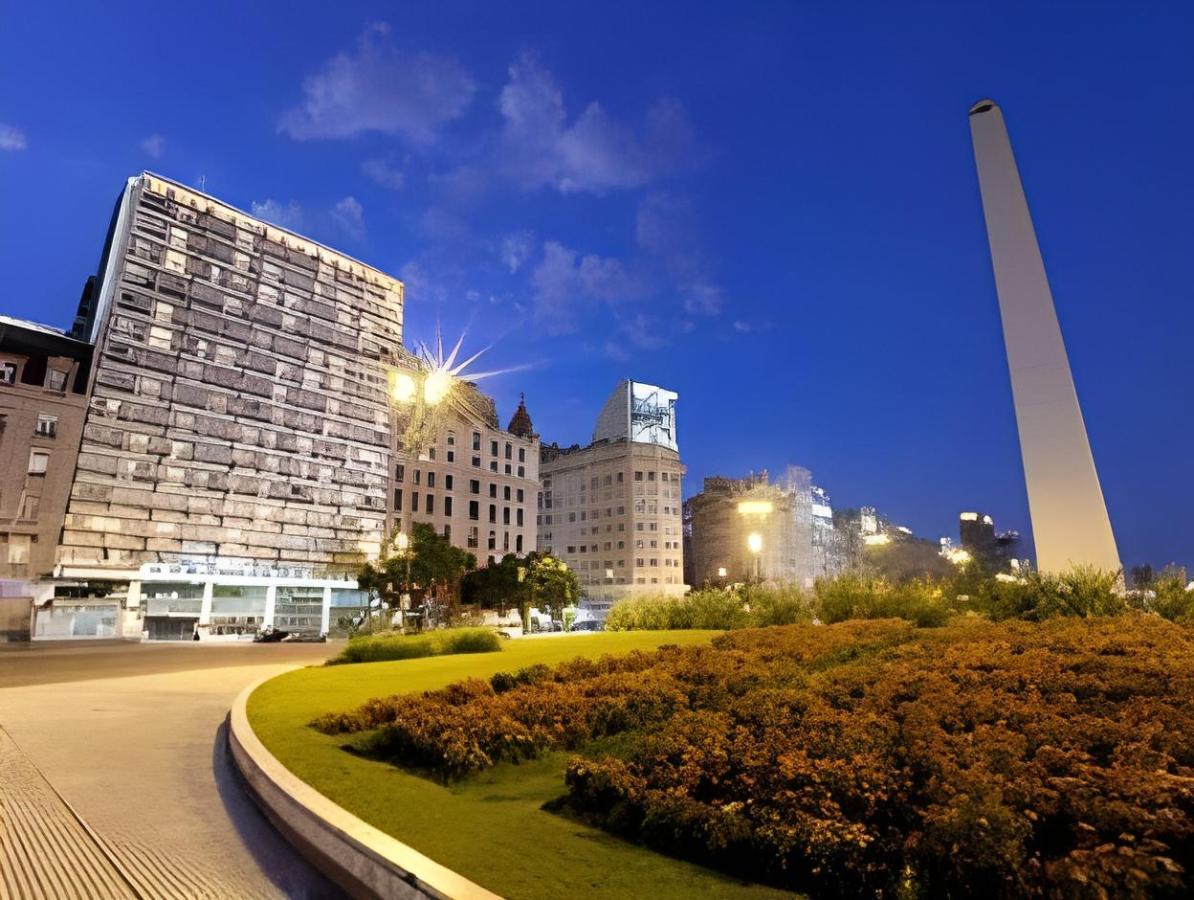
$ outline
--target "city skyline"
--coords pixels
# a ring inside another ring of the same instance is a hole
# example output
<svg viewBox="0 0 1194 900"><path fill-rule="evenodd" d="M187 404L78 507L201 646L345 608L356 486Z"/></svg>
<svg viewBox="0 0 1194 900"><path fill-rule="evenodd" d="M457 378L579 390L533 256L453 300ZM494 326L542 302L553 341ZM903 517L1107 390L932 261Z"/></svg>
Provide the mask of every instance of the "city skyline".
<svg viewBox="0 0 1194 900"><path fill-rule="evenodd" d="M99 115L81 108L97 90L129 90L134 68L105 62L95 85L67 86L14 44L3 65L22 68L32 87L0 111L5 151L0 154L2 257L13 278L2 312L65 327L96 258L119 183L142 169L157 170L292 227L405 280L412 337L470 327L478 344L496 335L495 365L531 362L534 368L486 383L508 417L521 390L546 441L586 443L594 407L621 376L669 385L684 398L679 437L691 495L707 475L808 465L840 506L874 505L925 536L953 535L959 509L984 508L1004 527L1029 531L1010 395L964 110L989 92L1007 108L1124 564L1192 562L1190 543L1172 528L1194 497L1181 477L1190 381L1180 350L1191 325L1188 225L1179 217L1194 191L1178 161L1192 126L1171 113L1190 61L1177 58L1179 28L1148 11L1128 23L1088 16L1064 66L1044 54L1068 18L1046 10L994 18L921 12L890 43L934 56L929 73L912 66L879 83L876 68L896 60L887 48L828 91L800 79L777 89L793 115L771 114L765 130L750 118L767 105L748 89L766 78L813 73L828 60L811 38L846 25L829 13L756 11L734 27L718 65L727 82L713 98L692 64L671 71L637 60L620 82L602 77L593 60L613 38L607 24L576 60L562 54L559 21L518 40L498 28L488 49L451 34L451 13L405 15L402 33L370 24L384 11L350 6L322 33L283 41L237 73L257 86L253 103L237 102L229 74L208 71L215 97L105 113L111 124L101 141L79 143ZM308 88L351 73L357 100L394 101L367 93L370 75L409 60L437 73L439 87L454 88L459 114L437 122L409 105L401 128L368 103L355 120L340 106L329 121ZM113 55L97 33L68 35L62 51L90 60ZM715 23L705 18L683 26L657 12L648 17L643 40L676 26L675 41ZM831 47L856 62L881 41L875 26L851 21L856 48ZM68 197L86 214L51 230L42 209ZM520 115L547 113L550 145L516 131ZM964 32L991 36L969 59L948 42ZM957 70L948 88L926 83L944 59ZM471 157L463 145L476 135L492 143L486 161ZM1107 54L1114 43L1134 63L1128 81ZM1115 311L1130 303L1136 327L1119 328ZM534 163L545 182L527 185L520 163ZM1169 445L1152 436L1173 418L1177 433ZM1139 186L1145 166L1164 185L1164 191ZM941 23L930 36L911 33L929 17ZM750 97L742 113L716 121L741 97ZM1042 26L1038 39L1019 34L1028 20ZM246 37L229 34L228 60ZM688 131L688 147L662 140ZM244 33L263 26L253 12ZM209 30L230 14L216 9Z"/></svg>

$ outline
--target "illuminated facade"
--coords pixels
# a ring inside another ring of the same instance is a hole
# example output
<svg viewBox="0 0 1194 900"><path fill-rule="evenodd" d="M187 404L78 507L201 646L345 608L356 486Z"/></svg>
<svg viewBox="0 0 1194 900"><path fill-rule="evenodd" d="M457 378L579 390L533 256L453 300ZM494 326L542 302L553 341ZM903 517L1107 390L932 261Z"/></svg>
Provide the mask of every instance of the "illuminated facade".
<svg viewBox="0 0 1194 900"><path fill-rule="evenodd" d="M1119 556L1102 493L1041 254L1001 110L992 100L981 100L970 109L969 118L1006 347L1038 565L1045 572L1061 572L1080 564L1114 572L1120 568Z"/></svg>
<svg viewBox="0 0 1194 900"><path fill-rule="evenodd" d="M739 479L712 477L705 479L702 492L690 498L685 505L691 548L691 575L693 586L720 585L751 581L762 581L811 587L816 578L834 574L841 569L840 554L828 497L823 490L812 485L809 470L791 465L780 480L772 482L766 471Z"/></svg>
<svg viewBox="0 0 1194 900"><path fill-rule="evenodd" d="M618 385L599 415L591 444L562 449L556 444L542 448L537 519L539 547L561 558L578 574L587 610L602 618L616 600L638 593L682 595L685 590L681 517L683 468L676 443L675 392L627 380Z"/></svg>

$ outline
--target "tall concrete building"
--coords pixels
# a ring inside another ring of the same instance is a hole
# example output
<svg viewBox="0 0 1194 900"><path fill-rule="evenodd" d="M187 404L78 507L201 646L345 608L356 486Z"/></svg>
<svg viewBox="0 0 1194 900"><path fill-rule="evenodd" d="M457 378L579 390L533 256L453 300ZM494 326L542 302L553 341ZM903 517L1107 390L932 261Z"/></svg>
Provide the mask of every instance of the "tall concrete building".
<svg viewBox="0 0 1194 900"><path fill-rule="evenodd" d="M92 604L105 616L115 607L124 633L186 638L198 625L206 634L230 636L255 631L264 621L299 630L327 630L330 606L361 604L351 573L358 562L378 552L386 522L393 414L387 397L389 371L401 361L403 286L387 274L168 179L145 173L129 180L118 202L98 275L83 298L73 334L95 345L95 365L82 439L57 556L58 597L38 622L43 637L77 633L79 608Z"/></svg>
<svg viewBox="0 0 1194 900"><path fill-rule="evenodd" d="M1041 254L1001 110L992 100L981 100L970 109L969 118L1008 359L1038 565L1043 572L1061 572L1075 565L1090 565L1106 570L1119 570L1120 561L1090 447Z"/></svg>
<svg viewBox="0 0 1194 900"><path fill-rule="evenodd" d="M690 533L692 585L696 586L728 584L747 581L762 581L811 587L816 579L834 574L841 569L827 495L812 484L809 470L791 465L781 479L772 481L765 470L741 479L711 477L704 479L703 490L684 503Z"/></svg>
<svg viewBox="0 0 1194 900"><path fill-rule="evenodd" d="M618 599L638 593L681 595L685 592L681 517L683 468L676 440L675 392L626 379L618 385L599 414L591 444L561 449L556 443L542 448L537 522L539 548L560 557L578 574L586 607L600 619Z"/></svg>

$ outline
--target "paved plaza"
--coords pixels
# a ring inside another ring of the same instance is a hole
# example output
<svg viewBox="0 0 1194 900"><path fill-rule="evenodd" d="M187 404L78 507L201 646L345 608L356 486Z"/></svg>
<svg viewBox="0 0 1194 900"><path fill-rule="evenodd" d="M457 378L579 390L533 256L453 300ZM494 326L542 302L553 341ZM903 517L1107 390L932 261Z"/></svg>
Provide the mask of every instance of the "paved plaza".
<svg viewBox="0 0 1194 900"><path fill-rule="evenodd" d="M211 645L77 642L0 649L0 897L271 897L322 898L342 895L295 853L252 804L227 758L224 717L237 694L250 682L296 665L318 664L338 649L334 644Z"/></svg>

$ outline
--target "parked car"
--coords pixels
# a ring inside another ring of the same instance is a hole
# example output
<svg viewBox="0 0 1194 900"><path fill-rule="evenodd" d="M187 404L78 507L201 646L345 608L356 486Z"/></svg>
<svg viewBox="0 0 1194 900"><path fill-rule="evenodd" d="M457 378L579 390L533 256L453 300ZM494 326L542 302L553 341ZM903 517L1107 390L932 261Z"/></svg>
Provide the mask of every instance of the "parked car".
<svg viewBox="0 0 1194 900"><path fill-rule="evenodd" d="M590 619L572 623L571 631L576 632L598 632L604 630L604 626L601 621L594 619Z"/></svg>
<svg viewBox="0 0 1194 900"><path fill-rule="evenodd" d="M253 642L269 643L280 642L289 636L289 632L270 626L265 626L256 633L253 638Z"/></svg>

